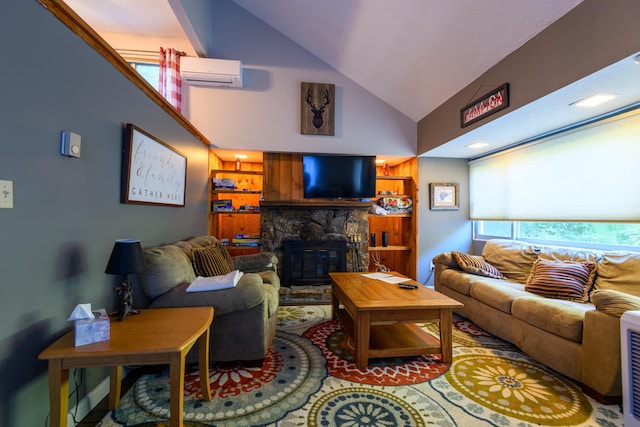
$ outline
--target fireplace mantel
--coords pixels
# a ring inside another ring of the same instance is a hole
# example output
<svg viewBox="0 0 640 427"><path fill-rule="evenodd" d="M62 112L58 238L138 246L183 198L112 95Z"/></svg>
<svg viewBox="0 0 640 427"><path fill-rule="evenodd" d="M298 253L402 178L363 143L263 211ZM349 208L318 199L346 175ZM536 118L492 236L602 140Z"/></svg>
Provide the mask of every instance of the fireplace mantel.
<svg viewBox="0 0 640 427"><path fill-rule="evenodd" d="M367 208L371 206L371 202L356 201L350 200L330 199L324 200L301 200L265 201L267 200L260 201L260 206L267 208L279 208L296 209L294 208L311 209L316 208L320 209L333 208L339 209L346 208Z"/></svg>

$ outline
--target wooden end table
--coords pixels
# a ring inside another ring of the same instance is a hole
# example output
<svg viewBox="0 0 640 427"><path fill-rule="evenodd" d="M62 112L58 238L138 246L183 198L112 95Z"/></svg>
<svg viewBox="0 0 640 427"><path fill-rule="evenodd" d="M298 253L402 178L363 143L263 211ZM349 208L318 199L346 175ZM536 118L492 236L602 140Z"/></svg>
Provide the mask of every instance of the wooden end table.
<svg viewBox="0 0 640 427"><path fill-rule="evenodd" d="M110 367L110 384L109 409L113 410L118 406L120 398L122 369L122 365L152 365L169 364L170 398L170 427L183 427L185 358L188 351L198 342L200 383L204 401L212 400L208 377L210 328L213 317L213 307L190 307L186 308L146 309L136 316L128 316L122 321L118 321L113 318L110 325L110 340L77 347L74 346L73 331L65 335L51 345L39 355L39 359L48 360L49 392L52 427L67 426L69 368Z"/></svg>
<svg viewBox="0 0 640 427"><path fill-rule="evenodd" d="M412 280L407 282L419 286L415 289L402 289L397 285L366 277L362 273L350 272L331 272L332 286L332 315L334 319L339 319L354 343L355 363L359 370L367 367L369 358L400 357L439 353L442 357L442 363L452 363L452 308L463 307L462 303ZM419 327L416 323L439 319L439 340ZM404 277L397 273L390 273L396 276Z"/></svg>

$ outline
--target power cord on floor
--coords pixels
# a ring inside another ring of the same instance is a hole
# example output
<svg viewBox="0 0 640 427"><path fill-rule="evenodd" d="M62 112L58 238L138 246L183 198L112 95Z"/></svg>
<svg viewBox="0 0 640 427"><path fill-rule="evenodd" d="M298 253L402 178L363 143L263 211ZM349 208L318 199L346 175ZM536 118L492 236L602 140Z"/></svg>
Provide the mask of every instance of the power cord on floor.
<svg viewBox="0 0 640 427"><path fill-rule="evenodd" d="M76 419L79 403L79 389L82 384L84 376L84 369L74 369L73 375L74 383L74 389L68 394L67 399L70 399L75 393L75 407L73 413L68 412L66 416L71 415L73 420L73 424L77 426L80 422ZM45 418L44 424L47 427L49 424L50 413L49 412Z"/></svg>
<svg viewBox="0 0 640 427"><path fill-rule="evenodd" d="M388 272L391 270L390 269L380 262L378 256L377 256L375 251L370 251L370 255L373 261L373 263L376 267L376 271L381 272Z"/></svg>

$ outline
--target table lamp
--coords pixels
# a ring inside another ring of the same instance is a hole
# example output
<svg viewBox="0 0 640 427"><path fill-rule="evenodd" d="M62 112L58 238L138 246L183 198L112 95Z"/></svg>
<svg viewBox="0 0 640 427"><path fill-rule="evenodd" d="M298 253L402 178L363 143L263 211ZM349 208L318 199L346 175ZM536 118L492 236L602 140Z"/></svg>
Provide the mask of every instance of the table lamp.
<svg viewBox="0 0 640 427"><path fill-rule="evenodd" d="M118 320L123 320L127 314L139 314L138 310L133 309L133 299L132 290L129 278L129 274L145 271L146 265L142 251L140 240L130 239L118 239L115 243L105 271L108 274L119 274L125 277L120 287L115 288L121 297L121 306L118 312Z"/></svg>

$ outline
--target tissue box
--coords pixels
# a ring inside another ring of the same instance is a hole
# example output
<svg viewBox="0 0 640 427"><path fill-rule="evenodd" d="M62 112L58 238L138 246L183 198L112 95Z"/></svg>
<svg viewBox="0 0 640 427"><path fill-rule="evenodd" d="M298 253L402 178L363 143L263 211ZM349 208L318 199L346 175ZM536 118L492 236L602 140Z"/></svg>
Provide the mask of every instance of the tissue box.
<svg viewBox="0 0 640 427"><path fill-rule="evenodd" d="M105 309L100 309L93 312L96 318L92 319L74 320L74 328L75 346L81 346L97 342L105 341L109 340L110 334L110 319Z"/></svg>

